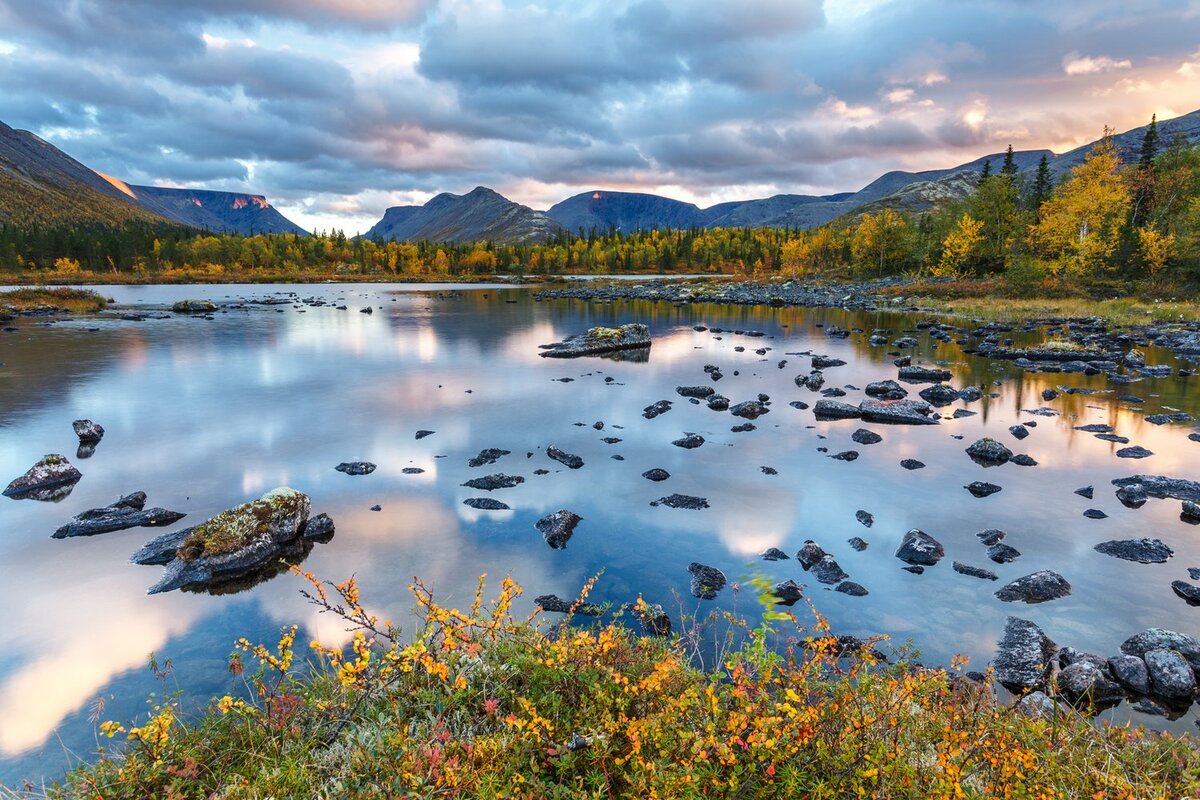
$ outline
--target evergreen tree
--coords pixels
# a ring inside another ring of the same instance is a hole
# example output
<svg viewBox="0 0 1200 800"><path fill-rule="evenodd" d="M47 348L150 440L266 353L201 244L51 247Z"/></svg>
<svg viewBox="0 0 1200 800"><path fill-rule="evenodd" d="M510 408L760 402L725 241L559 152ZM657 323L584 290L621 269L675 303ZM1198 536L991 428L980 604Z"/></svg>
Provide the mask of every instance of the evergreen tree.
<svg viewBox="0 0 1200 800"><path fill-rule="evenodd" d="M1017 173L1017 167L1015 163L1013 147L1010 143L1007 148L1002 168L1000 174L1008 177L1014 177Z"/></svg>
<svg viewBox="0 0 1200 800"><path fill-rule="evenodd" d="M1040 159L1035 176L1032 199L1032 205L1034 210L1038 210L1050 198L1051 192L1051 177L1047 157L1044 153Z"/></svg>
<svg viewBox="0 0 1200 800"><path fill-rule="evenodd" d="M1145 225L1150 210L1154 204L1154 161L1157 154L1159 142L1156 115L1152 115L1151 122L1147 128L1142 142L1137 171L1134 177L1135 188L1130 220L1133 228L1140 228Z"/></svg>
<svg viewBox="0 0 1200 800"><path fill-rule="evenodd" d="M981 172L981 181L988 179L991 175L991 164L990 159L984 162Z"/></svg>
<svg viewBox="0 0 1200 800"><path fill-rule="evenodd" d="M1154 114L1143 138L1139 160L1139 168L1143 170L1150 169L1157 154L1159 145L1159 138L1157 127L1156 114Z"/></svg>

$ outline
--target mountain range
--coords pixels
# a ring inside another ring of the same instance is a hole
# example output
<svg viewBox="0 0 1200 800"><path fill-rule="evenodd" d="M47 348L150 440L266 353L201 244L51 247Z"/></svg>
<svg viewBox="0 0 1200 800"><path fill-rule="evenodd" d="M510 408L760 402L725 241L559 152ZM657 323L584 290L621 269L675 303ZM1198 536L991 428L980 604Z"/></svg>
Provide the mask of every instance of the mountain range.
<svg viewBox="0 0 1200 800"><path fill-rule="evenodd" d="M517 203L482 185L463 195L441 193L423 205L391 206L365 236L376 240L521 243L542 242L557 235L592 231L771 226L809 229L849 214L890 208L909 212L925 210L945 202L962 198L971 192L986 161L998 171L1005 154L993 153L948 169L887 172L858 191L826 195L781 194L766 198L722 203L707 208L652 194L596 189L567 198L543 212ZM80 222L174 224L224 233L306 233L258 195L132 185L94 171L32 133L13 129L0 121L0 222L20 225ZM1014 151L1017 172L1031 175L1044 155L1054 178L1083 162L1094 141L1060 155L1047 150ZM1157 123L1161 143L1181 137L1190 143L1200 142L1200 111ZM1113 136L1123 161L1136 160L1147 127L1141 127Z"/></svg>

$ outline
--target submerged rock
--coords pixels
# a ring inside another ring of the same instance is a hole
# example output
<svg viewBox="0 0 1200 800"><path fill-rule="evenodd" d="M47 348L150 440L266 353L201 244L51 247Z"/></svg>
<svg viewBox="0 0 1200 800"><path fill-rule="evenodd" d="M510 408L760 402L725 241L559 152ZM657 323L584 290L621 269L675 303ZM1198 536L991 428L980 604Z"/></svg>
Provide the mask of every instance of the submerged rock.
<svg viewBox="0 0 1200 800"><path fill-rule="evenodd" d="M22 475L9 483L2 495L15 499L31 499L45 501L54 501L66 497L83 476L64 456L56 454L47 454Z"/></svg>
<svg viewBox="0 0 1200 800"><path fill-rule="evenodd" d="M468 461L468 466L474 468L495 463L500 458L506 455L509 455L511 451L497 448L484 448L479 454Z"/></svg>
<svg viewBox="0 0 1200 800"><path fill-rule="evenodd" d="M792 606L803 597L803 587L793 580L789 579L788 580L778 583L772 588L771 592L777 604L785 606Z"/></svg>
<svg viewBox="0 0 1200 800"><path fill-rule="evenodd" d="M709 508L708 501L704 498L676 493L651 502L652 506L664 505L670 508L694 510L700 510Z"/></svg>
<svg viewBox="0 0 1200 800"><path fill-rule="evenodd" d="M183 518L186 514L159 508L153 508L143 511L146 498L145 492L137 492L121 498L110 506L92 509L79 513L68 523L58 528L51 537L57 539L81 536L88 536L136 527L159 527L169 525Z"/></svg>
<svg viewBox="0 0 1200 800"><path fill-rule="evenodd" d="M995 593L996 598L1006 602L1020 601L1031 604L1044 602L1065 597L1071 594L1071 585L1062 575L1049 570L1042 570L1014 580L1007 584Z"/></svg>
<svg viewBox="0 0 1200 800"><path fill-rule="evenodd" d="M497 511L504 510L510 510L510 506L503 502L492 498L481 497L479 498L469 498L463 501L463 505L479 510Z"/></svg>
<svg viewBox="0 0 1200 800"><path fill-rule="evenodd" d="M357 461L355 462L342 462L335 467L335 470L353 476L369 475L375 471L377 467L374 463Z"/></svg>
<svg viewBox="0 0 1200 800"><path fill-rule="evenodd" d="M552 445L546 448L546 455L550 458L566 466L571 469L579 469L584 465L584 461L580 456L571 454Z"/></svg>
<svg viewBox="0 0 1200 800"><path fill-rule="evenodd" d="M73 430L81 443L89 443L93 444L99 442L104 435L105 431L102 426L88 419L83 419L72 422Z"/></svg>
<svg viewBox="0 0 1200 800"><path fill-rule="evenodd" d="M492 491L505 488L512 488L525 482L523 476L514 476L498 473L466 481L461 485L465 487L487 491Z"/></svg>
<svg viewBox="0 0 1200 800"><path fill-rule="evenodd" d="M919 529L911 529L904 536L895 554L898 559L913 565L932 566L937 564L945 554L943 545L933 537Z"/></svg>
<svg viewBox="0 0 1200 800"><path fill-rule="evenodd" d="M690 588L692 595L700 599L714 599L719 591L726 585L727 581L725 574L720 569L695 562L691 562L688 567L691 578Z"/></svg>
<svg viewBox="0 0 1200 800"><path fill-rule="evenodd" d="M1115 540L1108 541L1095 545L1094 549L1098 552L1118 558L1145 564L1154 563L1164 563L1174 555L1174 551L1159 539L1142 538L1141 539Z"/></svg>
<svg viewBox="0 0 1200 800"><path fill-rule="evenodd" d="M557 343L542 346L541 356L553 358L570 358L601 354L631 349L648 348L652 345L647 325L637 323L632 323L614 327L593 327L585 333L568 337Z"/></svg>
<svg viewBox="0 0 1200 800"><path fill-rule="evenodd" d="M534 603L544 611L548 612L570 614L577 614L596 617L602 615L602 608L598 606L577 600L573 601L567 601L553 594L534 597Z"/></svg>
<svg viewBox="0 0 1200 800"><path fill-rule="evenodd" d="M705 439L699 434L689 433L682 438L672 441L672 445L685 449L694 449L700 447L705 443Z"/></svg>
<svg viewBox="0 0 1200 800"><path fill-rule="evenodd" d="M670 478L670 473L661 468L653 468L642 473L642 477L655 482L660 482Z"/></svg>
<svg viewBox="0 0 1200 800"><path fill-rule="evenodd" d="M575 528L582 518L578 515L564 508L542 517L535 525L538 531L541 532L547 544L554 549L563 549L572 536Z"/></svg>
<svg viewBox="0 0 1200 800"><path fill-rule="evenodd" d="M995 679L1004 687L1016 693L1043 688L1050 671L1057 646L1036 624L1030 621L1010 616L1007 620L997 655L993 661Z"/></svg>
<svg viewBox="0 0 1200 800"><path fill-rule="evenodd" d="M259 499L225 511L197 526L177 533L178 545L161 579L147 591L152 594L179 589L203 588L255 572L273 563L285 546L299 540L308 518L311 503L308 496L291 488L281 487L264 495ZM164 554L166 536L156 540L159 557ZM147 558L148 543L135 557Z"/></svg>
<svg viewBox="0 0 1200 800"><path fill-rule="evenodd" d="M1002 491L1002 487L988 482L978 481L974 481L964 487L974 496L978 498L983 498Z"/></svg>
<svg viewBox="0 0 1200 800"><path fill-rule="evenodd" d="M847 540L849 545L856 551L860 552L864 551L868 548L869 544L860 537L855 536Z"/></svg>
<svg viewBox="0 0 1200 800"><path fill-rule="evenodd" d="M820 583L829 584L839 583L849 577L849 576L832 556L825 554L811 568L811 572Z"/></svg>

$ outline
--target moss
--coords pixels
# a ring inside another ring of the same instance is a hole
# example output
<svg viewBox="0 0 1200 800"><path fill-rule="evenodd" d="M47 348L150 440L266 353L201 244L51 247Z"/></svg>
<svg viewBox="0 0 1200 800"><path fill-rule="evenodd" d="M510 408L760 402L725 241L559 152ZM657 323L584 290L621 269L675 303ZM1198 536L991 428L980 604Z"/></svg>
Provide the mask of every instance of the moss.
<svg viewBox="0 0 1200 800"><path fill-rule="evenodd" d="M1088 349L1077 343L1065 340L1051 340L1040 345L1039 349L1062 352L1082 352Z"/></svg>
<svg viewBox="0 0 1200 800"><path fill-rule="evenodd" d="M272 491L259 499L222 512L193 529L177 550L179 557L186 561L194 561L203 556L215 556L236 552L249 544L259 535L268 531L272 524L307 511L308 497L290 488L281 488Z"/></svg>
<svg viewBox="0 0 1200 800"><path fill-rule="evenodd" d="M625 332L623 328L617 328L598 326L588 330L587 334L588 338L607 340L612 340L619 339Z"/></svg>

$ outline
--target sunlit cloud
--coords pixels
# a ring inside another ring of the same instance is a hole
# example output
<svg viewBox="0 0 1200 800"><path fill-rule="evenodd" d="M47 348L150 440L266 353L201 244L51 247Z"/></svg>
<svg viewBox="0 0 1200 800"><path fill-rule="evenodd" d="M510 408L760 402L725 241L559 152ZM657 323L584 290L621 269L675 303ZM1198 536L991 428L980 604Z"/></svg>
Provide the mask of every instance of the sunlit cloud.
<svg viewBox="0 0 1200 800"><path fill-rule="evenodd" d="M1132 62L1128 59L1115 59L1105 56L1093 57L1083 56L1078 53L1071 53L1064 57L1062 63L1064 73L1071 76L1084 75L1128 69L1132 68Z"/></svg>

